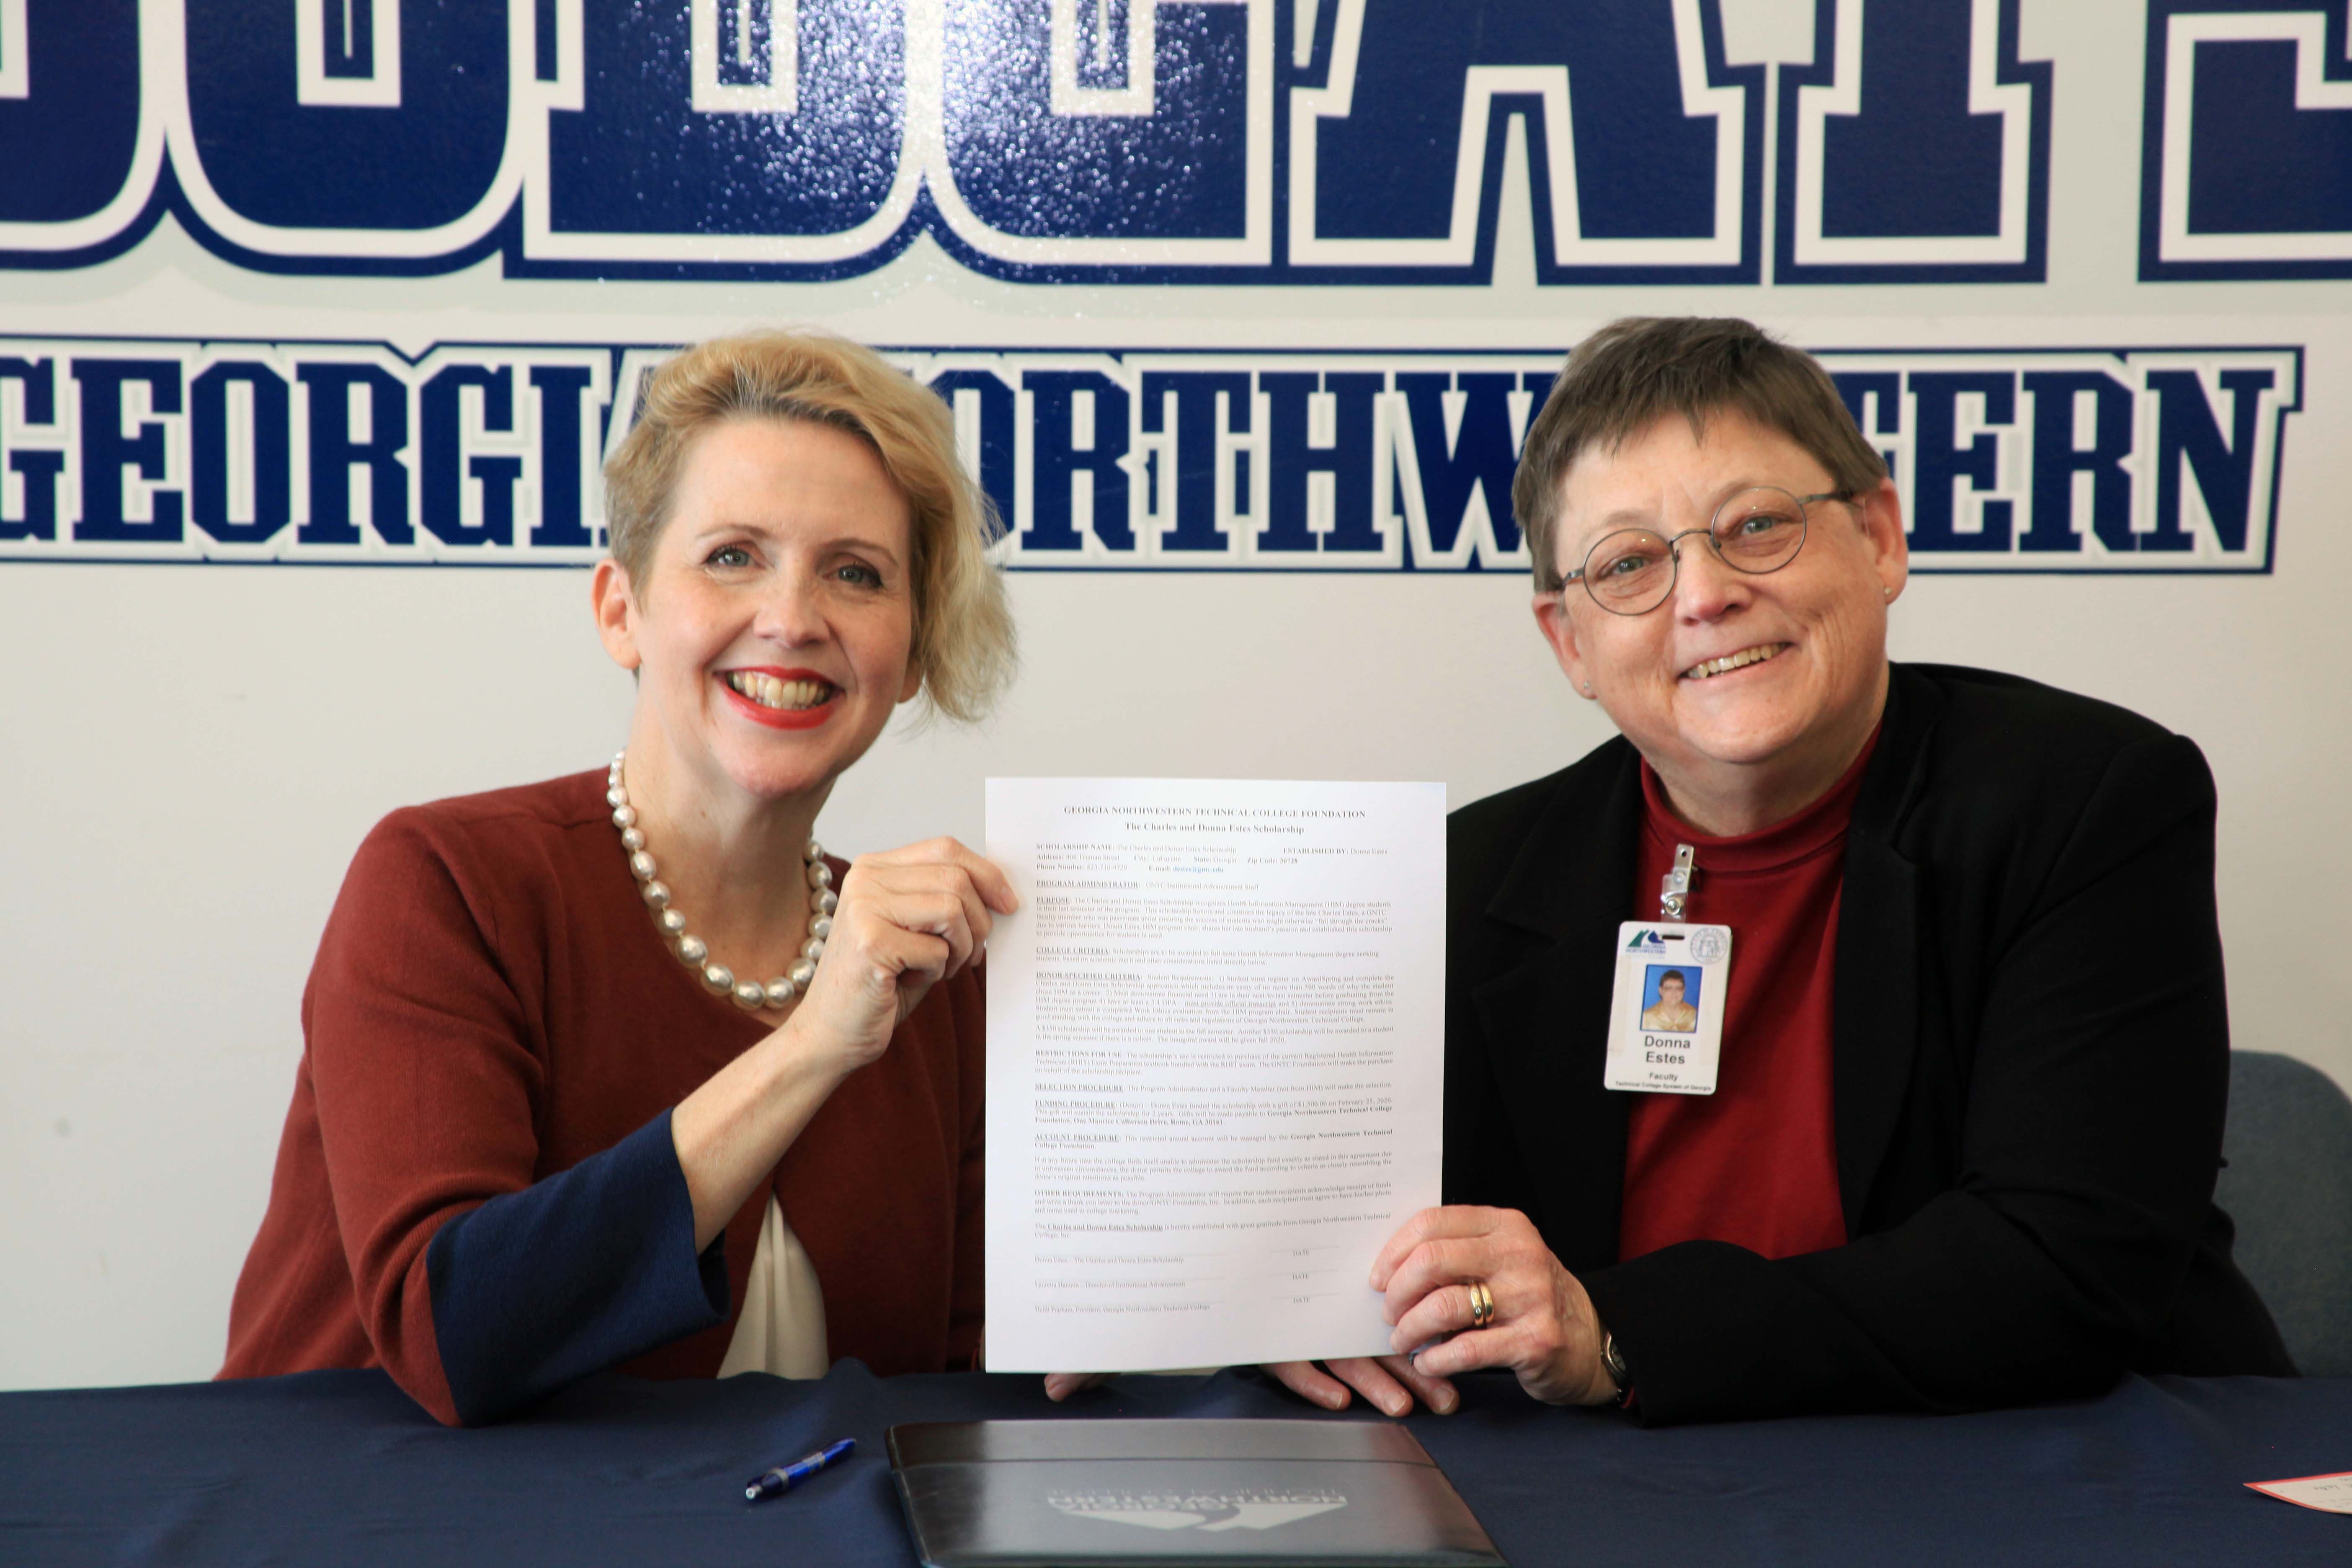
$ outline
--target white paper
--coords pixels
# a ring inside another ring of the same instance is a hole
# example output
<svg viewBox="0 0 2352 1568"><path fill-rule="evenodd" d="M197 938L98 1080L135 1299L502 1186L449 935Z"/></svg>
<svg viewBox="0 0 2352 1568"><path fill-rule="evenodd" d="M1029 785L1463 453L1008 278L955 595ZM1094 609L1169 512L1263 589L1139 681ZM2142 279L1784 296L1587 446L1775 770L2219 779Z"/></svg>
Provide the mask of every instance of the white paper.
<svg viewBox="0 0 2352 1568"><path fill-rule="evenodd" d="M1146 1370L1389 1352L1389 1331L1367 1279L1378 1250L1409 1215L1439 1201L1442 1128L1444 832L1443 784L990 779L986 852L1012 879L1024 908L997 925L989 945L985 1359L992 1372Z"/></svg>
<svg viewBox="0 0 2352 1568"><path fill-rule="evenodd" d="M2341 1472L2273 1481L2244 1484L2275 1498L2313 1510L2352 1514L2352 1472Z"/></svg>

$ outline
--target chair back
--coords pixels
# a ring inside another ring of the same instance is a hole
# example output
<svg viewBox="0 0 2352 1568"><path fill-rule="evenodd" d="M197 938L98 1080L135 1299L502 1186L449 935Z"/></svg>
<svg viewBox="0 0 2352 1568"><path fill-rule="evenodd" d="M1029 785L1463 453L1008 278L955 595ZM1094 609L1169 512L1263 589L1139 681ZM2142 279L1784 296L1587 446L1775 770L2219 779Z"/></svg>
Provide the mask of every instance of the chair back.
<svg viewBox="0 0 2352 1568"><path fill-rule="evenodd" d="M2223 1152L2226 1162L2214 1199L2236 1224L2235 1261L2269 1307L2287 1349L2301 1371L2311 1376L2352 1376L2352 1101L2325 1072L2288 1056L2233 1050Z"/></svg>

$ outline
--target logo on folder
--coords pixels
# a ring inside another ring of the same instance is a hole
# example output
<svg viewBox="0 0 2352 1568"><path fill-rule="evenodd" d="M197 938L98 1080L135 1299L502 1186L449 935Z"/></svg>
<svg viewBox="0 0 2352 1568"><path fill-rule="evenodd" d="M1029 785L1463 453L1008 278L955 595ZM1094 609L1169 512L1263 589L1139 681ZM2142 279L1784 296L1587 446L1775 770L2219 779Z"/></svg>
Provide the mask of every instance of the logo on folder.
<svg viewBox="0 0 2352 1568"><path fill-rule="evenodd" d="M1211 1532L1240 1529L1265 1531L1346 1507L1348 1499L1336 1491L1283 1491L1202 1494L1104 1492L1049 1495L1046 1500L1064 1514L1164 1531L1196 1528Z"/></svg>

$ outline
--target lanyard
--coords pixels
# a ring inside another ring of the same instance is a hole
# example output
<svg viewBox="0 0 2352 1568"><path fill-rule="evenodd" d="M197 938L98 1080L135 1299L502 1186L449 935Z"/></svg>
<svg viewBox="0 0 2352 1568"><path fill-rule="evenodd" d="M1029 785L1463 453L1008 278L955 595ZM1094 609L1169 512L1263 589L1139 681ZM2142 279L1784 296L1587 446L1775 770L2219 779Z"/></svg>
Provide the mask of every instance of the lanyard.
<svg viewBox="0 0 2352 1568"><path fill-rule="evenodd" d="M1696 869L1694 847L1688 844L1677 844L1672 869L1662 879L1660 901L1662 920L1678 921L1684 919Z"/></svg>

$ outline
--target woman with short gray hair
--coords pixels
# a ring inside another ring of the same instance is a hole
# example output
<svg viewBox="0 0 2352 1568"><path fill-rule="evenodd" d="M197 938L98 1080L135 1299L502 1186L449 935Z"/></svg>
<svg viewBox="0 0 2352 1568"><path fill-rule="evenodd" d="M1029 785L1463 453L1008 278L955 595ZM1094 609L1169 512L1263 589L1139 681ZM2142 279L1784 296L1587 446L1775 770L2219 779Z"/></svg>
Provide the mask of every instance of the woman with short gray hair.
<svg viewBox="0 0 2352 1568"><path fill-rule="evenodd" d="M2214 787L2194 744L2123 710L2005 674L1888 660L1888 612L1907 581L1901 499L1819 363L1741 321L1620 321L1578 347L1528 436L1514 499L1534 557L1536 620L1577 695L1602 709L1622 733L1564 771L1462 808L1450 819L1444 1205L1412 1218L1372 1265L1399 1356L1276 1370L1294 1389L1336 1407L1355 1389L1390 1411L1454 1405L1454 1374L1500 1366L1546 1402L1620 1405L1649 1423L1874 1409L1957 1410L2097 1393L2126 1372L2292 1373L2266 1310L2230 1259L2230 1224L2211 1205L2226 1093L2229 1037L2213 890Z"/></svg>

